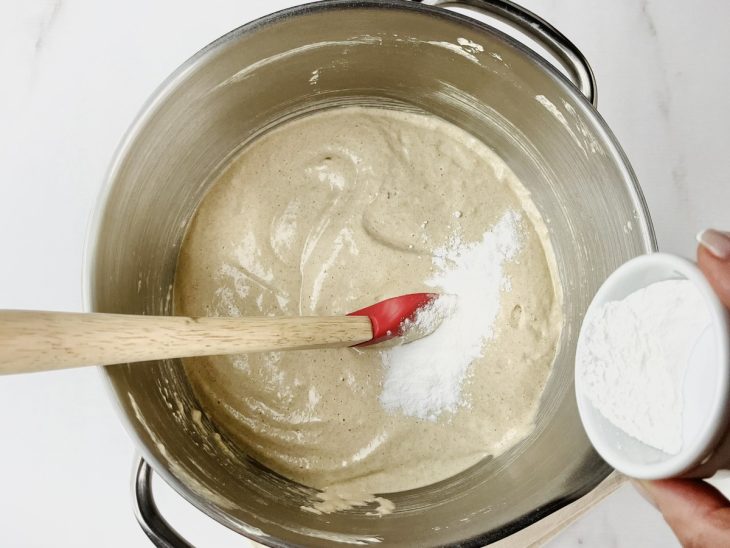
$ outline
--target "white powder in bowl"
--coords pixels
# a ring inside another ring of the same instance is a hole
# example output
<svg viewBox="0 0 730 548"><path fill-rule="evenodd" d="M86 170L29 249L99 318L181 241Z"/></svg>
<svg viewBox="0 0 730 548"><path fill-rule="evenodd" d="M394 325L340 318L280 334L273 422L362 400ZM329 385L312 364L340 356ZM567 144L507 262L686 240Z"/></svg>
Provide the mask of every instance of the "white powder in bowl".
<svg viewBox="0 0 730 548"><path fill-rule="evenodd" d="M433 261L438 272L426 283L445 294L453 296L450 300L453 309L448 316L440 318L441 324L431 335L410 343L386 349L381 352L385 375L380 401L385 409L424 419L434 420L444 411L456 411L461 403L461 389L471 363L483 355L483 347L494 335L494 323L499 311L501 291L509 286L503 268L504 263L515 256L520 247L518 226L520 218L517 213L510 211L502 216L495 226L484 234L481 241L467 245L456 239L444 248L435 251Z"/></svg>
<svg viewBox="0 0 730 548"><path fill-rule="evenodd" d="M584 321L576 358L576 375L582 392L602 415L627 434L648 445L670 454L677 454L682 448L683 399L682 394L685 372L695 343L711 322L710 315L699 291L689 280L668 280L652 284L631 294L621 301L609 302L591 311Z"/></svg>

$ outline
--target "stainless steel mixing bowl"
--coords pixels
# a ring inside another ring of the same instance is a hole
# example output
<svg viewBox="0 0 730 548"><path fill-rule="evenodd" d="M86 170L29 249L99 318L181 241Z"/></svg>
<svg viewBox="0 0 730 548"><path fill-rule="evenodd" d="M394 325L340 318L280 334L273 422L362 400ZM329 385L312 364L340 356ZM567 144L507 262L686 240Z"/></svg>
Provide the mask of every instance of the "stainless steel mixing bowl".
<svg viewBox="0 0 730 548"><path fill-rule="evenodd" d="M202 429L188 418L197 405L178 361L117 365L103 369L125 423L145 459L157 473L200 510L239 533L269 545L390 544L420 546L453 544L482 545L511 534L586 494L611 471L592 449L579 422L572 386L574 348L581 319L596 288L612 270L627 259L656 248L649 217L633 173L615 138L584 94L595 93L590 69L580 54L552 26L502 0L467 0L462 2L509 21L542 43L577 83L578 88L545 60L499 31L460 14L414 2L336 0L290 9L242 26L209 45L180 67L154 94L126 136L111 167L89 244L86 289L89 309L102 312L169 314L177 254L188 223L215 175L245 142L284 120L316 110L346 104L366 104L430 111L460 126L497 151L524 183L548 224L563 286L565 326L557 360L542 402L534 434L505 455L486 460L455 477L424 488L388 495L397 505L394 513L381 517L368 515L368 507L324 516L299 510L315 493L265 469L216 432L216 426L204 417ZM146 490L150 472L143 464L137 484L141 519L150 536L162 545L181 546L185 543L159 518Z"/></svg>

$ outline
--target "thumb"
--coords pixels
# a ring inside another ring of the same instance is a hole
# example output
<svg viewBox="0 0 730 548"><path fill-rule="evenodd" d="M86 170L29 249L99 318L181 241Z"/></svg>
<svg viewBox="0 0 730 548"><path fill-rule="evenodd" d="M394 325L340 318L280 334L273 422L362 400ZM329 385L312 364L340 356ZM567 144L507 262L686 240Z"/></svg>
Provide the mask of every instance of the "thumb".
<svg viewBox="0 0 730 548"><path fill-rule="evenodd" d="M705 230L698 235L699 246L697 256L698 265L705 275L720 299L726 307L730 308L730 233L713 230Z"/></svg>
<svg viewBox="0 0 730 548"><path fill-rule="evenodd" d="M684 547L703 547L730 546L730 502L716 489L705 482L700 480L673 479L657 481L641 481L640 485L657 507Z"/></svg>

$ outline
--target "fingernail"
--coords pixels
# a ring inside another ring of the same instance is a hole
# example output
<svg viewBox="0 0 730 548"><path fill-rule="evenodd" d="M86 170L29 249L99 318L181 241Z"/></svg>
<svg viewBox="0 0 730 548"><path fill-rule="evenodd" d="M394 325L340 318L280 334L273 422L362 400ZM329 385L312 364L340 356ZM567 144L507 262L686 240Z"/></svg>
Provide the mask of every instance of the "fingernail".
<svg viewBox="0 0 730 548"><path fill-rule="evenodd" d="M657 505L651 496L649 492L645 486L642 480L631 479L631 483L640 496L653 507L658 509Z"/></svg>
<svg viewBox="0 0 730 548"><path fill-rule="evenodd" d="M698 243L708 250L713 255L719 259L724 260L730 259L730 233L711 229L707 229L697 234L697 239Z"/></svg>

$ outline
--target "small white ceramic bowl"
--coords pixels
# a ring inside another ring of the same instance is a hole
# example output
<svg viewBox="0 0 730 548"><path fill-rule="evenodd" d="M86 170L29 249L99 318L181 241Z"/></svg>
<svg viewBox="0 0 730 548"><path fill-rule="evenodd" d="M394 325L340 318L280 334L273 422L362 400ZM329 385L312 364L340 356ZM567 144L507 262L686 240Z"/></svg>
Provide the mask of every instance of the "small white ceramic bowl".
<svg viewBox="0 0 730 548"><path fill-rule="evenodd" d="M630 294L653 283L673 279L687 279L695 285L702 295L712 320L711 328L698 340L687 368L683 390L683 446L678 454L670 455L647 445L630 436L609 422L582 393L581 376L576 368L576 394L579 413L589 439L603 459L621 473L638 479L662 479L672 477L709 477L718 470L730 468L730 328L730 316L699 269L694 263L670 254L655 253L630 260L611 274L599 289L589 307L589 311L610 301L622 300Z"/></svg>

